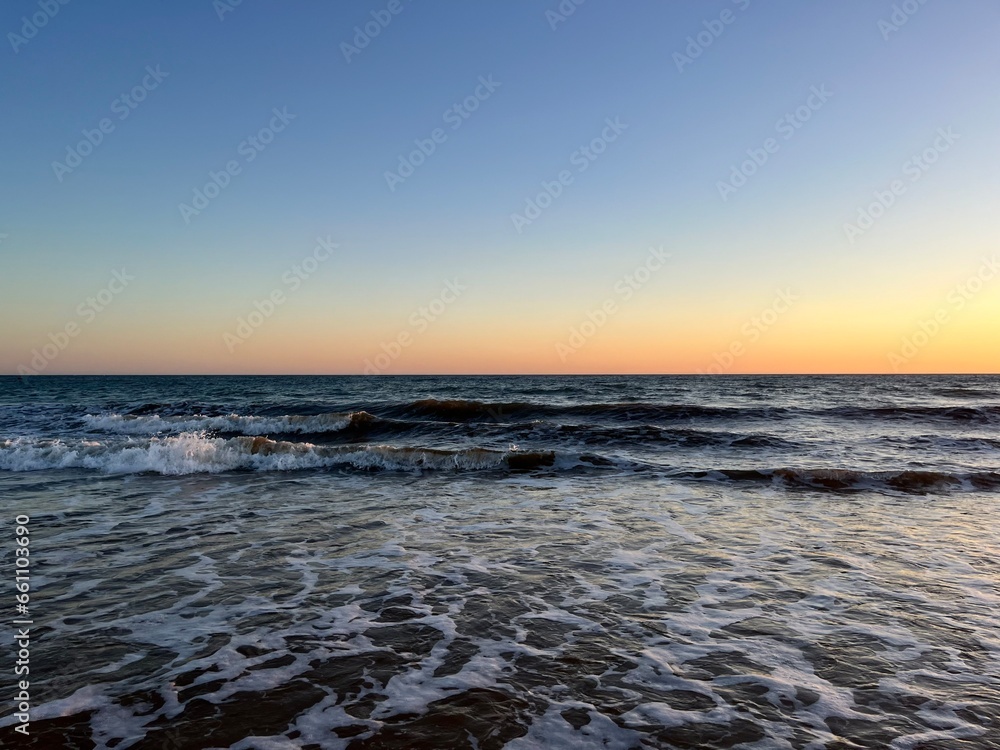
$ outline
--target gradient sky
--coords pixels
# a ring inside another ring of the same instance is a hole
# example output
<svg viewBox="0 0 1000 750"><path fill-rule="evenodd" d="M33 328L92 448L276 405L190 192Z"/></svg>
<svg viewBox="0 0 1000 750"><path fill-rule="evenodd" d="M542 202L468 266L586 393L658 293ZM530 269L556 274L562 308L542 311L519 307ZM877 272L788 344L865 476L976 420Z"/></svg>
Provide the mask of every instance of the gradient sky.
<svg viewBox="0 0 1000 750"><path fill-rule="evenodd" d="M999 372L1000 280L989 259L997 257L1000 195L1000 6L988 0L908 0L906 23L892 30L894 3L886 1L544 2L284 2L261 0L70 1L49 18L38 1L9 0L0 11L0 104L0 373L16 373L20 365L55 373L359 373L371 366L386 373L757 372ZM179 207L232 160L241 171L187 223ZM512 216L566 169L573 178L532 223L516 228ZM853 244L844 228L896 180L905 188ZM392 191L385 176L438 127L444 141ZM54 166L106 117L114 128L60 181ZM240 344L227 337L276 289L284 301ZM295 117L249 162L245 142L283 109ZM724 201L719 186L748 157L748 149L768 159ZM476 93L481 77L499 84L456 129L448 110ZM293 290L294 271L327 236L340 246ZM120 269L133 278L98 314L87 307ZM118 100L157 68L168 75L132 109ZM831 92L792 133L778 121L809 102L813 88ZM362 50L343 52L374 13L392 18ZM577 151L605 133L608 119L628 126L591 161ZM639 285L625 280L650 257L651 247L671 257ZM917 170L909 159L930 149L935 162ZM586 321L609 300L613 311L597 326ZM448 281L467 289L438 303ZM62 350L60 332L74 323L77 331ZM690 36L701 54L684 63ZM30 39L32 16L47 21Z"/></svg>

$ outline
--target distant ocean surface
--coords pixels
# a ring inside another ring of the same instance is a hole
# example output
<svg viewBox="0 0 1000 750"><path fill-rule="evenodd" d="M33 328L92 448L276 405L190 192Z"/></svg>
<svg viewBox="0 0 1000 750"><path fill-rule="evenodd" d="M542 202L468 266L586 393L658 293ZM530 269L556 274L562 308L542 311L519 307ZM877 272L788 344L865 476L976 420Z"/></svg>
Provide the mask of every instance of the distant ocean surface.
<svg viewBox="0 0 1000 750"><path fill-rule="evenodd" d="M1000 376L517 377L0 377L0 502L5 520L6 620L14 619L14 517L31 516L31 736L14 734L16 679L9 658L0 674L0 745L43 748L480 748L879 748L945 750L1000 747ZM0 628L3 652L15 653L14 626Z"/></svg>

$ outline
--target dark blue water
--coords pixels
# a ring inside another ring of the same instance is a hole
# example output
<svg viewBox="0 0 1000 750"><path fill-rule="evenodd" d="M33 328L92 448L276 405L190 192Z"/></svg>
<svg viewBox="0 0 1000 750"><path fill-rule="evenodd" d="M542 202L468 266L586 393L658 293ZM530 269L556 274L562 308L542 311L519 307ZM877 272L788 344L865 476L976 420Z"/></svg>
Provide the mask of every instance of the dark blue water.
<svg viewBox="0 0 1000 750"><path fill-rule="evenodd" d="M13 518L31 517L31 739L15 734L13 660L0 673L0 736L4 747L242 748L987 748L1000 746L1000 523L1000 377L354 377L0 378L0 502L9 530L4 559L13 560ZM4 653L14 653L14 626L0 629Z"/></svg>

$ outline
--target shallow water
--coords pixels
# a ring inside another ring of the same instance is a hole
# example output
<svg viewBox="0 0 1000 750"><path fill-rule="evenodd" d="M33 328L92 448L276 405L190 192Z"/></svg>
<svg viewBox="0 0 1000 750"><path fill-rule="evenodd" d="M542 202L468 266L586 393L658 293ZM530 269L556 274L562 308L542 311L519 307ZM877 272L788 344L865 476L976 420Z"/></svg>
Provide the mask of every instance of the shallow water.
<svg viewBox="0 0 1000 750"><path fill-rule="evenodd" d="M13 735L12 671L0 672L0 736L28 747L201 748L372 747L985 748L1000 746L1000 539L996 512L1000 450L1000 378L298 378L0 379L0 489L5 515L30 514L32 564L31 741ZM13 644L13 627L0 630L5 650Z"/></svg>

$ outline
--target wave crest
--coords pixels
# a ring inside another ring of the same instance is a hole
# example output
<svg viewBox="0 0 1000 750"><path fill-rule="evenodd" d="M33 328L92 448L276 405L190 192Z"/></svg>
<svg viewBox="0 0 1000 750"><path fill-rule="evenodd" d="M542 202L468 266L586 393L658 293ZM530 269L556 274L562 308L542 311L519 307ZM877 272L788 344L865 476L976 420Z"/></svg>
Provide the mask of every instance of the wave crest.
<svg viewBox="0 0 1000 750"><path fill-rule="evenodd" d="M112 473L151 473L177 475L245 470L270 471L335 468L400 471L429 470L527 470L555 465L555 453L551 451L500 450L477 448L454 450L376 445L319 446L303 442L276 441L262 436L243 436L225 439L194 433L183 433L179 435L121 442L43 440L22 438L0 441L0 469L15 471L80 468Z"/></svg>
<svg viewBox="0 0 1000 750"><path fill-rule="evenodd" d="M330 413L314 415L246 416L233 413L221 416L196 415L163 417L158 414L139 415L125 414L85 415L83 419L89 429L124 435L155 435L163 433L176 433L206 431L225 433L234 433L252 436L275 434L314 434L337 433L351 427L360 428L374 424L378 419L366 411L345 413Z"/></svg>

